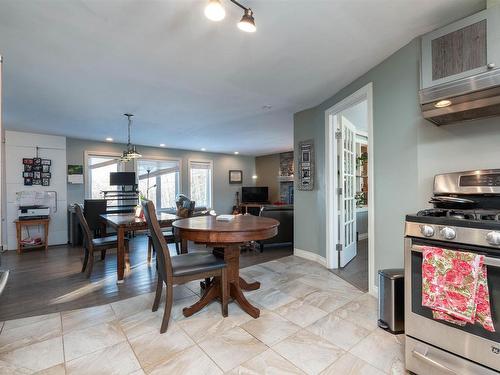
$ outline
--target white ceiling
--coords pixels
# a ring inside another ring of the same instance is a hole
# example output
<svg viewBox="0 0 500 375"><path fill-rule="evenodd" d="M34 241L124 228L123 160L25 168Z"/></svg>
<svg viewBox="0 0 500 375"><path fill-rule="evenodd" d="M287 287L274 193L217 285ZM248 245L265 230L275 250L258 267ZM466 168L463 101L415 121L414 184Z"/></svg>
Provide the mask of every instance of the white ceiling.
<svg viewBox="0 0 500 375"><path fill-rule="evenodd" d="M203 16L205 1L179 0L1 0L0 5L0 52L4 57L4 124L7 129L32 131L99 140L109 137L121 142L126 141L126 122L123 113L130 112L136 114L132 137L135 144L156 146L163 142L167 147L224 152L258 155L291 149L293 144L293 113L319 103L387 57L416 36L473 12L485 3L479 0L240 0L254 9L257 29L255 34L242 33L235 25L243 13L227 0L222 0L226 7L226 19L216 24Z"/></svg>

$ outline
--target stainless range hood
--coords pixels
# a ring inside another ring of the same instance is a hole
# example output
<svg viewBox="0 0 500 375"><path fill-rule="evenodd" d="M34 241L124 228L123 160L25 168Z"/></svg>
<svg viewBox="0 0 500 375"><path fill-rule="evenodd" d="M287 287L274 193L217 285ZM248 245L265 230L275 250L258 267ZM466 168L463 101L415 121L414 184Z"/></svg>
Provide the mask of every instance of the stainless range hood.
<svg viewBox="0 0 500 375"><path fill-rule="evenodd" d="M419 94L423 117L437 125L441 125L493 116L500 116L500 69L494 69L473 76L420 90Z"/></svg>

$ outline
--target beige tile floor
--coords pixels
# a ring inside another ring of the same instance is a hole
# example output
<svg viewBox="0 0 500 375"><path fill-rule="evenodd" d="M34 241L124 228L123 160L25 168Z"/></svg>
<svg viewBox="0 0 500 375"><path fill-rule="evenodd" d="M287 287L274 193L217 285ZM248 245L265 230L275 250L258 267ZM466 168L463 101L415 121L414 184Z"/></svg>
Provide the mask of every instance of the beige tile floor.
<svg viewBox="0 0 500 375"><path fill-rule="evenodd" d="M376 327L376 299L358 290L317 264L292 256L243 269L241 273L249 281L258 280L262 282L261 290L246 293L248 298L261 309L261 318L253 319L232 302L229 307L229 317L222 318L219 304L214 303L190 318L182 317L182 308L195 302L199 296L199 283L193 282L177 288L169 330L164 335L159 334L163 305L158 312L151 312L153 294L146 294L107 305L9 321L0 324L0 374L170 374L330 374L404 374L403 337L389 334Z"/></svg>

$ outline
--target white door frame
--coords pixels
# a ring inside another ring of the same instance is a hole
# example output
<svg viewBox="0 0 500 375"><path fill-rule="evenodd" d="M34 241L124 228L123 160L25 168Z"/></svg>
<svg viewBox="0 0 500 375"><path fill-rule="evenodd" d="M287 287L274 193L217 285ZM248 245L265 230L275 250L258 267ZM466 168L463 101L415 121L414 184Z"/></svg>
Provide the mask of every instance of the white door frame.
<svg viewBox="0 0 500 375"><path fill-rule="evenodd" d="M374 254L375 235L374 224L374 167L373 108L373 84L369 83L346 98L329 108L325 112L325 149L326 213L326 252L327 268L338 268L338 259L336 247L338 236L338 209L336 189L338 185L337 176L337 143L335 137L335 129L333 121L334 116L340 112L362 101L367 100L367 108L368 140L369 144L368 151L368 179L369 183L368 200L368 281L369 293L376 294L377 290L374 280L374 273L375 269Z"/></svg>

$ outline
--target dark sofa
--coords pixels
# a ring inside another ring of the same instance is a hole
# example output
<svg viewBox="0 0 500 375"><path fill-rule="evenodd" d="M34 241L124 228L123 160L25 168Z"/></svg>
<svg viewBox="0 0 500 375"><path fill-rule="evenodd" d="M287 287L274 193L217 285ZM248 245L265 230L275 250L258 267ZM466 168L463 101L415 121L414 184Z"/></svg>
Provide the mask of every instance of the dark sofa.
<svg viewBox="0 0 500 375"><path fill-rule="evenodd" d="M259 241L261 253L263 250L265 245L278 244L293 244L293 205L266 205L261 208L260 212L260 216L272 218L277 220L281 223L278 228L278 234L274 237L263 241Z"/></svg>

